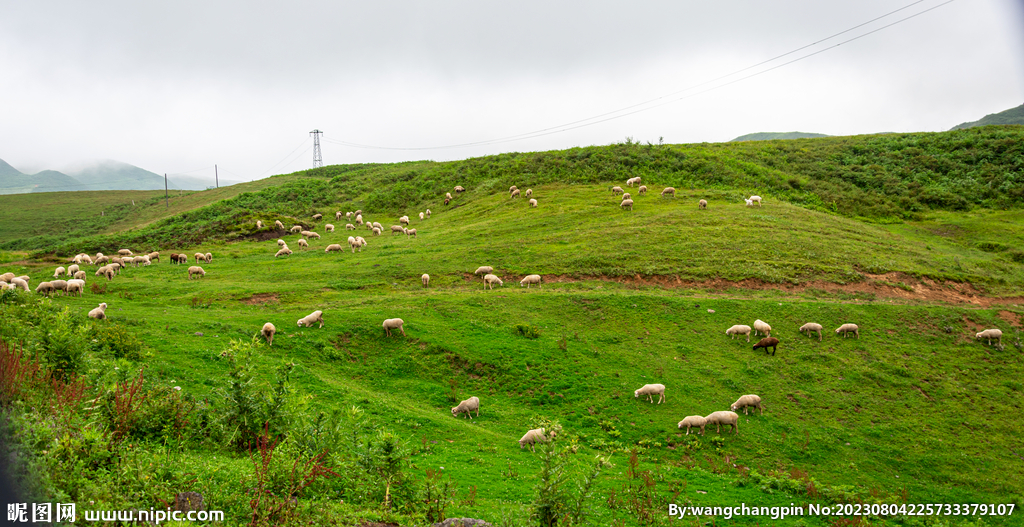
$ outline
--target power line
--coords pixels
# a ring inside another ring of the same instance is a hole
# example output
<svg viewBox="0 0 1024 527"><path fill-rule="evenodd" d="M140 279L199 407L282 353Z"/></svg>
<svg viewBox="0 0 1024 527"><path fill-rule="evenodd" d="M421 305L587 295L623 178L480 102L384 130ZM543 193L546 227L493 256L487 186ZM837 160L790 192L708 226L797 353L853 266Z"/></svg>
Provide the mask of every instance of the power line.
<svg viewBox="0 0 1024 527"><path fill-rule="evenodd" d="M954 0L950 0L831 46L784 63L690 95L669 100L652 106L647 106L677 94L686 92L736 75L814 46L902 11L925 1L918 0L900 8L806 45L757 63L701 83L642 102L583 119L555 126L524 133L487 140L457 144L429 147L391 147L368 145L325 137L324 140L336 144L356 148L388 150L435 150L489 145L535 138L593 125L639 113L708 92L757 76L811 57L893 26L953 2Z"/></svg>
<svg viewBox="0 0 1024 527"><path fill-rule="evenodd" d="M284 160L289 158L293 154L300 148L307 143L306 142L305 138L293 151L286 155L282 160L277 163L273 165L261 174L257 179L260 179L275 168L281 164Z"/></svg>

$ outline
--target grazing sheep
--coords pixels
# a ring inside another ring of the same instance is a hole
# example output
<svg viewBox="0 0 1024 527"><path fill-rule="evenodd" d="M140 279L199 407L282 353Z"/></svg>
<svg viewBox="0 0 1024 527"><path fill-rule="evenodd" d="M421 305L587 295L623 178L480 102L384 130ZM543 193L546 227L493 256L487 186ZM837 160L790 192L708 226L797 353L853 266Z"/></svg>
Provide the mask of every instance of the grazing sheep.
<svg viewBox="0 0 1024 527"><path fill-rule="evenodd" d="M513 185L509 188L509 192L510 194L514 191L518 189L519 188L515 185Z"/></svg>
<svg viewBox="0 0 1024 527"><path fill-rule="evenodd" d="M340 211L336 211L335 215L336 219L336 221L340 221L340 220L343 215L344 214Z"/></svg>
<svg viewBox="0 0 1024 527"><path fill-rule="evenodd" d="M1001 330L996 328L988 329L983 331L976 334L976 339L986 338L988 345L991 345L991 340L996 338L997 345L1001 345L1001 338L1002 334Z"/></svg>
<svg viewBox="0 0 1024 527"><path fill-rule="evenodd" d="M660 404L666 400L665 395L665 386L662 384L647 384L634 391L634 397L637 398L641 395L644 395L648 396L649 402L654 403L652 395L659 394L659 400L657 404Z"/></svg>
<svg viewBox="0 0 1024 527"><path fill-rule="evenodd" d="M727 335L732 335L732 339L734 340L736 335L747 335L747 342L751 341L750 340L751 327L746 325L735 325L727 329L725 333Z"/></svg>
<svg viewBox="0 0 1024 527"><path fill-rule="evenodd" d="M698 203L698 209L701 210L706 210L707 208L707 201L703 199L700 199Z"/></svg>
<svg viewBox="0 0 1024 527"><path fill-rule="evenodd" d="M68 282L64 280L51 280L50 283L55 291L59 291L66 292Z"/></svg>
<svg viewBox="0 0 1024 527"><path fill-rule="evenodd" d="M521 449L528 445L531 447L531 451L535 451L534 444L540 442L547 442L556 435L556 431L552 431L549 437L546 433L544 428L540 428L529 430L518 442Z"/></svg>
<svg viewBox="0 0 1024 527"><path fill-rule="evenodd" d="M194 274L200 277L205 277L205 272L202 267L196 266L190 266L188 269L188 277L190 281Z"/></svg>
<svg viewBox="0 0 1024 527"><path fill-rule="evenodd" d="M198 252L193 255L197 264L201 261L205 261L205 254L203 253L198 253Z"/></svg>
<svg viewBox="0 0 1024 527"><path fill-rule="evenodd" d="M319 213L312 215L312 219L315 221L318 221L322 219L323 215Z"/></svg>
<svg viewBox="0 0 1024 527"><path fill-rule="evenodd" d="M210 252L206 253L205 252L204 259L206 263L211 263L213 258L213 257L212 253L208 253Z"/></svg>
<svg viewBox="0 0 1024 527"><path fill-rule="evenodd" d="M325 227L326 232L334 232L335 228L333 224L326 224Z"/></svg>
<svg viewBox="0 0 1024 527"><path fill-rule="evenodd" d="M772 348L771 356L775 356L776 348L780 341L774 337L767 337L758 341L758 343L753 346L753 350L756 350L760 348L764 348L767 356L768 352L768 347Z"/></svg>
<svg viewBox="0 0 1024 527"><path fill-rule="evenodd" d="M280 250L276 252L275 257L275 258L284 255L291 255L292 251L286 246L280 249Z"/></svg>
<svg viewBox="0 0 1024 527"><path fill-rule="evenodd" d="M431 215L431 213L430 209L427 209L425 212L426 217L429 219Z"/></svg>
<svg viewBox="0 0 1024 527"><path fill-rule="evenodd" d="M69 295L76 293L79 297L82 295L84 282L76 280L72 280L67 283L67 287L66 292Z"/></svg>
<svg viewBox="0 0 1024 527"><path fill-rule="evenodd" d="M639 185L641 182L641 177L634 177L627 180L626 185L631 188L634 184Z"/></svg>
<svg viewBox="0 0 1024 527"><path fill-rule="evenodd" d="M272 346L272 342L276 332L276 328L273 323L268 322L263 325L260 333L262 337L267 341L268 346Z"/></svg>
<svg viewBox="0 0 1024 527"><path fill-rule="evenodd" d="M443 205L446 206L450 203L451 200L449 198L445 198L447 199L444 199Z"/></svg>
<svg viewBox="0 0 1024 527"><path fill-rule="evenodd" d="M315 238L319 239L320 235L319 234L312 231L308 231L304 230L300 232L300 235L306 238Z"/></svg>
<svg viewBox="0 0 1024 527"><path fill-rule="evenodd" d="M399 223L403 225L408 225L410 224L410 220L408 216L403 216L399 218Z"/></svg>
<svg viewBox="0 0 1024 527"><path fill-rule="evenodd" d="M276 228L281 230L285 229L285 227L283 223L279 220L275 220L275 226Z"/></svg>
<svg viewBox="0 0 1024 527"><path fill-rule="evenodd" d="M120 249L118 252L119 256L129 256L134 255L132 251L128 249Z"/></svg>
<svg viewBox="0 0 1024 527"><path fill-rule="evenodd" d="M632 211L632 208L634 203L632 199L625 199L620 203L620 207L624 209L624 210L628 210Z"/></svg>
<svg viewBox="0 0 1024 527"><path fill-rule="evenodd" d="M340 251L342 250L342 246L339 244L331 244L326 247L325 252Z"/></svg>
<svg viewBox="0 0 1024 527"><path fill-rule="evenodd" d="M613 186L611 189L611 193L614 194L622 194L625 192L624 191L621 187L617 186Z"/></svg>
<svg viewBox="0 0 1024 527"><path fill-rule="evenodd" d="M461 413L466 413L469 418L472 419L472 411L476 411L477 418L479 415L479 398L474 396L466 400L461 401L458 406L451 408L452 415L456 417Z"/></svg>
<svg viewBox="0 0 1024 527"><path fill-rule="evenodd" d="M12 272L8 272L1 275L0 276L0 281L8 282L12 279L16 277L16 275Z"/></svg>
<svg viewBox="0 0 1024 527"><path fill-rule="evenodd" d="M413 228L409 229L406 229L404 233L408 236L416 237L417 235L417 229Z"/></svg>
<svg viewBox="0 0 1024 527"><path fill-rule="evenodd" d="M744 199L746 208L747 207L751 207L753 202L752 201L748 199Z"/></svg>
<svg viewBox="0 0 1024 527"><path fill-rule="evenodd" d="M513 190L510 195L510 199L512 199L516 198L520 196L520 192L519 189L515 189L517 190Z"/></svg>
<svg viewBox="0 0 1024 527"><path fill-rule="evenodd" d="M357 242L360 246L360 251L361 253L361 248L367 246L368 244L366 240L362 237L360 236L356 236L356 240Z"/></svg>
<svg viewBox="0 0 1024 527"><path fill-rule="evenodd" d="M354 210L353 215L357 216L361 215L363 211L360 209L359 209L355 211Z"/></svg>
<svg viewBox="0 0 1024 527"><path fill-rule="evenodd" d="M503 286L503 282L500 278L495 275L491 274L487 274L484 277L485 288L486 287L493 289L493 283L497 282L499 285Z"/></svg>
<svg viewBox="0 0 1024 527"><path fill-rule="evenodd" d="M762 199L760 196L754 195L749 198L749 200L752 204L752 202L757 202L758 206L760 207L762 203Z"/></svg>
<svg viewBox="0 0 1024 527"><path fill-rule="evenodd" d="M94 263L92 259L89 255L85 254L82 254L81 257L82 262L77 262L80 263L86 263L90 265L93 265Z"/></svg>
<svg viewBox="0 0 1024 527"><path fill-rule="evenodd" d="M135 267L152 265L149 255L142 255L140 256L136 256L133 260L133 264Z"/></svg>
<svg viewBox="0 0 1024 527"><path fill-rule="evenodd" d="M107 303L100 303L97 307L93 309L88 312L88 317L97 319L101 320L106 318L105 314L105 310L107 307Z"/></svg>
<svg viewBox="0 0 1024 527"><path fill-rule="evenodd" d="M276 242L279 247L283 247L287 246L287 242L282 239L278 239L277 242Z"/></svg>
<svg viewBox="0 0 1024 527"><path fill-rule="evenodd" d="M667 187L661 192L661 196L672 195L670 196L675 197L675 192L676 190L672 187Z"/></svg>
<svg viewBox="0 0 1024 527"><path fill-rule="evenodd" d="M763 416L763 408L761 402L762 400L760 396L752 394L742 396L730 406L730 410L734 412L741 408L744 409L744 414L747 415L749 407L753 407L759 410Z"/></svg>
<svg viewBox="0 0 1024 527"><path fill-rule="evenodd" d="M39 294L49 295L53 293L55 289L51 282L40 282L35 289L35 292Z"/></svg>
<svg viewBox="0 0 1024 527"><path fill-rule="evenodd" d="M687 431L686 435L689 435L691 427L695 427L699 428L699 434L704 435L707 420L705 417L696 415L686 417L678 423L678 428L682 429L685 427Z"/></svg>
<svg viewBox="0 0 1024 527"><path fill-rule="evenodd" d="M349 223L350 224L346 224L345 228L348 230L355 230L356 228L353 224Z"/></svg>
<svg viewBox="0 0 1024 527"><path fill-rule="evenodd" d="M532 206L530 207L536 208L538 205L538 203L536 199L531 198L528 203Z"/></svg>
<svg viewBox="0 0 1024 527"><path fill-rule="evenodd" d="M458 186L458 185L454 187L454 190L456 193L460 193L465 191L465 190L462 186Z"/></svg>
<svg viewBox="0 0 1024 527"><path fill-rule="evenodd" d="M66 268L62 266L58 266L60 267L57 267L54 273L54 278L58 278L60 276L64 275L66 272Z"/></svg>
<svg viewBox="0 0 1024 527"><path fill-rule="evenodd" d="M732 426L735 434L738 434L738 414L731 411L717 411L705 417L707 425L716 425L716 433L721 433L721 425Z"/></svg>
<svg viewBox="0 0 1024 527"><path fill-rule="evenodd" d="M806 331L808 336L810 336L812 332L816 332L819 337L819 341L823 340L822 339L822 332L823 326L820 324L810 322L801 326L798 330L802 333Z"/></svg>
<svg viewBox="0 0 1024 527"><path fill-rule="evenodd" d="M301 237L298 241L298 245L301 247L308 247L308 243L305 239L301 239Z"/></svg>
<svg viewBox="0 0 1024 527"><path fill-rule="evenodd" d="M19 277L15 277L8 282L16 289L20 289L27 292L30 291L28 281L23 279Z"/></svg>
<svg viewBox="0 0 1024 527"><path fill-rule="evenodd" d="M380 236L382 233L382 229L377 227L373 227L371 231L372 235L376 236Z"/></svg>
<svg viewBox="0 0 1024 527"><path fill-rule="evenodd" d="M754 335L757 336L759 332L766 336L770 336L771 330L771 326L764 322L759 319L753 323Z"/></svg>
<svg viewBox="0 0 1024 527"><path fill-rule="evenodd" d="M637 193L639 194L637 195L645 195L647 191L647 187L645 185L641 185L638 189Z"/></svg>
<svg viewBox="0 0 1024 527"><path fill-rule="evenodd" d="M68 275L72 275L80 270L80 268L78 264L73 264L68 267L66 271L67 276Z"/></svg>
<svg viewBox="0 0 1024 527"><path fill-rule="evenodd" d="M121 258L121 265L126 268L131 265L135 265L135 258L133 257L125 257Z"/></svg>
<svg viewBox="0 0 1024 527"><path fill-rule="evenodd" d="M402 226L398 225L392 225L390 228L393 236L395 233L399 233L404 234L405 230Z"/></svg>
<svg viewBox="0 0 1024 527"><path fill-rule="evenodd" d="M262 229L263 227L263 223L261 220L257 220L256 224L256 228L258 229Z"/></svg>
<svg viewBox="0 0 1024 527"><path fill-rule="evenodd" d="M160 256L158 252L152 252L146 255L148 259L152 262L159 261Z"/></svg>
<svg viewBox="0 0 1024 527"><path fill-rule="evenodd" d="M479 266L474 273L475 275L493 273L494 269L490 266Z"/></svg>
<svg viewBox="0 0 1024 527"><path fill-rule="evenodd" d="M426 215L422 212L419 213L419 218L421 221L424 220L425 216Z"/></svg>
<svg viewBox="0 0 1024 527"><path fill-rule="evenodd" d="M528 197L527 198L531 197L533 193L532 189L525 189L527 190L523 193L524 197Z"/></svg>
<svg viewBox="0 0 1024 527"><path fill-rule="evenodd" d="M382 326L385 332L385 336L391 336L391 330L395 329L399 329L404 337L405 335L403 326L404 322L401 318L395 318L393 319L387 319L383 322Z"/></svg>
<svg viewBox="0 0 1024 527"><path fill-rule="evenodd" d="M421 280L423 287L427 287L429 283L430 278L428 274L422 274L421 276Z"/></svg>
<svg viewBox="0 0 1024 527"><path fill-rule="evenodd" d="M359 225L363 225L364 221L364 220L361 214L356 214L354 221L355 224Z"/></svg>
<svg viewBox="0 0 1024 527"><path fill-rule="evenodd" d="M108 256L103 255L98 257L95 261L95 265L98 265L107 263L111 260L109 256Z"/></svg>
<svg viewBox="0 0 1024 527"><path fill-rule="evenodd" d="M77 271L74 275L74 279L84 280L85 279L87 275L85 271Z"/></svg>
<svg viewBox="0 0 1024 527"><path fill-rule="evenodd" d="M294 234L299 233L303 230L304 230L302 226L300 225L292 225L294 226L289 229L289 231Z"/></svg>
<svg viewBox="0 0 1024 527"><path fill-rule="evenodd" d="M835 330L835 333L839 334L843 334L844 338L850 333L854 334L856 338L859 338L859 329L858 325L850 323L845 323Z"/></svg>
<svg viewBox="0 0 1024 527"><path fill-rule="evenodd" d="M324 325L323 314L321 310L316 310L310 314L305 317L298 319L297 324L300 327L312 327L315 322L319 322L319 326L321 329Z"/></svg>
<svg viewBox="0 0 1024 527"><path fill-rule="evenodd" d="M626 192L622 194L621 198L622 200L631 199L631 194L628 192Z"/></svg>
<svg viewBox="0 0 1024 527"><path fill-rule="evenodd" d="M529 288L534 284L538 284L540 288L541 280L541 276L537 274L531 274L523 278L520 282L521 287L525 285Z"/></svg>
<svg viewBox="0 0 1024 527"><path fill-rule="evenodd" d="M352 251L352 253L355 253L357 248L361 249L362 245L359 243L355 237L349 236L347 241Z"/></svg>
<svg viewBox="0 0 1024 527"><path fill-rule="evenodd" d="M454 198L452 197L451 193L446 193L445 198L447 199L445 200L450 200Z"/></svg>
<svg viewBox="0 0 1024 527"><path fill-rule="evenodd" d="M372 224L374 228L376 228L382 231L383 231L383 226L378 222L373 222Z"/></svg>

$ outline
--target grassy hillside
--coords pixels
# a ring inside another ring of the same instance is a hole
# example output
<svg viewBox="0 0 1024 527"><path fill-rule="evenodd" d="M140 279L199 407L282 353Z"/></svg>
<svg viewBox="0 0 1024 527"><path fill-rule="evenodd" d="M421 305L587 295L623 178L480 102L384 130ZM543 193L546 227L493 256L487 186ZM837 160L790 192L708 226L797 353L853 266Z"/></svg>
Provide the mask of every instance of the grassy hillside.
<svg viewBox="0 0 1024 527"><path fill-rule="evenodd" d="M800 132L760 132L743 135L731 140L731 142L752 141L777 140L814 138L829 137L825 134Z"/></svg>
<svg viewBox="0 0 1024 527"><path fill-rule="evenodd" d="M1024 104L1017 107L993 114L987 115L978 121L961 123L950 130L959 130L982 126L995 125L1024 125Z"/></svg>

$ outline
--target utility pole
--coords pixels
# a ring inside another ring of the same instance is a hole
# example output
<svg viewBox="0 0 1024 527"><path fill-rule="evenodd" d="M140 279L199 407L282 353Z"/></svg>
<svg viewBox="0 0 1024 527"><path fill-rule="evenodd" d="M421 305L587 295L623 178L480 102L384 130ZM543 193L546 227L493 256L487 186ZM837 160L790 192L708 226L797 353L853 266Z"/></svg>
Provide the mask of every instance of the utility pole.
<svg viewBox="0 0 1024 527"><path fill-rule="evenodd" d="M165 172L165 205L169 210L169 201L168 184L167 175Z"/></svg>
<svg viewBox="0 0 1024 527"><path fill-rule="evenodd" d="M217 165L215 163L215 184L218 189L219 187L219 177Z"/></svg>
<svg viewBox="0 0 1024 527"><path fill-rule="evenodd" d="M313 168L319 168L323 166L322 161L322 157L319 137L323 132L317 129L314 130L309 133L314 137L313 164Z"/></svg>

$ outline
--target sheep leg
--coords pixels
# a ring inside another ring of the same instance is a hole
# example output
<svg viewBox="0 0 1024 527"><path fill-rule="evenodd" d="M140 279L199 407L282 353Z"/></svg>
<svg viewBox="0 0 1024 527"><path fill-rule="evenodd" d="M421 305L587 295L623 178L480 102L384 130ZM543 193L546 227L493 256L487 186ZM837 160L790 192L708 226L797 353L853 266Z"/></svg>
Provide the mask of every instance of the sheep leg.
<svg viewBox="0 0 1024 527"><path fill-rule="evenodd" d="M401 326L398 328L401 330L403 337L407 335L404 332L404 328L405 327Z"/></svg>

